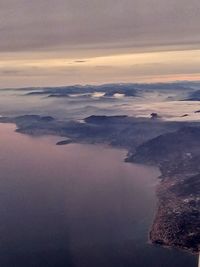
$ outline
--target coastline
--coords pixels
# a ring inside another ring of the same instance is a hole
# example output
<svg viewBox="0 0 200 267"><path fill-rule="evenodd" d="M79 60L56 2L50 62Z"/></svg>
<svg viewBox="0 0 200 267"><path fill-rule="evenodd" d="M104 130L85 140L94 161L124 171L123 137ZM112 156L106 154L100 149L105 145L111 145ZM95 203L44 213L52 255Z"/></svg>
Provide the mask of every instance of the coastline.
<svg viewBox="0 0 200 267"><path fill-rule="evenodd" d="M193 226L194 220L191 215L191 211L195 207L189 206L189 202L188 198L179 197L176 193L172 193L171 190L175 187L179 180L171 178L164 177L156 187L157 205L152 224L149 231L149 240L151 244L153 244L169 248L178 248L176 249L187 251L195 255L199 254L199 247L195 240L196 239L195 235L199 233L196 233L195 232L195 226ZM183 228L185 222L188 229ZM191 219L192 224L190 224L189 219ZM198 221L197 223L197 228L198 226ZM193 201L191 198L191 202ZM198 228L196 231L198 232Z"/></svg>
<svg viewBox="0 0 200 267"><path fill-rule="evenodd" d="M17 127L17 132L33 136L51 134L58 136L69 138L77 143L103 144L107 144L113 147L120 147L128 150L128 155L125 161L135 163L154 166L157 166L160 170L161 175L159 184L156 189L156 193L158 201L157 206L149 235L151 242L162 246L174 247L194 253L198 253L200 248L198 242L200 235L200 224L198 220L200 213L200 200L199 196L200 180L200 166L199 168L200 155L198 149L200 143L199 139L200 127L188 126L183 127L176 131L165 133L149 139L138 146L132 144L132 135L128 134L129 139L125 139L124 143L121 135L113 142L113 133L116 133L116 128L121 131L124 126L123 132L133 128L133 118L121 117L99 117L92 116L86 119L84 126L76 122L67 123L62 121L56 121L52 118L33 115L26 115L21 117L11 118L3 118L0 122L9 123L15 123ZM114 125L112 129L105 135L105 130L109 125ZM156 122L148 121L153 128ZM140 120L137 128L141 123ZM160 120L157 125L160 125Z"/></svg>

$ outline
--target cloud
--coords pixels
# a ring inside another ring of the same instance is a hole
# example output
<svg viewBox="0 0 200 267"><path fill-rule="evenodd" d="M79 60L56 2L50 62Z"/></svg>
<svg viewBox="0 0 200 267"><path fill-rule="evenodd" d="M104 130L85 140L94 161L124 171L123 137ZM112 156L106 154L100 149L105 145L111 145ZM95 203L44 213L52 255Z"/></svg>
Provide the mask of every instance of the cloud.
<svg viewBox="0 0 200 267"><path fill-rule="evenodd" d="M22 0L0 0L0 65L1 87L7 86L46 85L62 85L71 83L97 83L126 81L130 82L157 79L168 79L194 77L200 79L199 62L200 33L199 29L200 21L200 0L194 0L75 0L36 0L32 1Z"/></svg>
<svg viewBox="0 0 200 267"><path fill-rule="evenodd" d="M64 51L77 49L82 50L84 55L84 49L96 49L103 50L115 47L126 49L126 48L142 46L147 47L167 45L199 45L200 41L200 30L199 32L200 18L199 14L200 8L200 4L199 0L167 0L100 0L37 0L33 1L21 0L0 0L1 9L0 10L0 52L21 51L31 51L60 49Z"/></svg>
<svg viewBox="0 0 200 267"><path fill-rule="evenodd" d="M85 63L89 61L86 60L75 60L74 63Z"/></svg>
<svg viewBox="0 0 200 267"><path fill-rule="evenodd" d="M90 58L82 64L76 63L77 60L58 59L52 58L37 59L39 58L32 59L28 58L1 60L0 71L1 81L2 85L4 79L6 87L14 84L15 80L24 77L28 81L28 85L32 85L39 86L42 80L42 85L54 85L59 84L62 80L62 84L85 83L96 82L100 83L109 82L131 82L149 80L157 77L158 79L171 76L171 80L182 77L182 80L192 76L199 79L200 77L199 69L200 61L200 50L189 50L187 51L177 51L142 53L98 57ZM12 76L12 81L8 78ZM15 86L19 87L20 83Z"/></svg>

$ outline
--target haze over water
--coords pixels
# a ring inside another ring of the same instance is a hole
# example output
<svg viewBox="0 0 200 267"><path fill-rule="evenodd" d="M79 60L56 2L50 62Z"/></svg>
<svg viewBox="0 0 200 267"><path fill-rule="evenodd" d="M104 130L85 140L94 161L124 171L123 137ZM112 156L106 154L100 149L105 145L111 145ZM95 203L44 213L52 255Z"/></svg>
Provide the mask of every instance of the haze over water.
<svg viewBox="0 0 200 267"><path fill-rule="evenodd" d="M50 137L34 138L16 133L14 125L6 125L0 124L0 161L1 177L0 188L0 207L1 211L0 222L0 266L13 267L65 267L103 267L129 266L144 267L148 266L157 267L189 267L197 266L196 258L189 254L178 251L159 248L147 243L148 231L152 221L156 206L155 187L159 173L158 169L122 162L127 151L92 145L80 145L76 144L65 146L54 146L58 138Z"/></svg>

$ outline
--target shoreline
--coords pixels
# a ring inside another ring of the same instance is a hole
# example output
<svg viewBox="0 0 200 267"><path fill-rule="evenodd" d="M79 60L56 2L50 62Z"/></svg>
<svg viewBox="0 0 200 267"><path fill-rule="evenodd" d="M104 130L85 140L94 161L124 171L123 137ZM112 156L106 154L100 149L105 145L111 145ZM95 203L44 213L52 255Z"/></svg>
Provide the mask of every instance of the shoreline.
<svg viewBox="0 0 200 267"><path fill-rule="evenodd" d="M152 243L162 246L173 247L192 252L198 253L200 249L200 245L198 242L200 235L200 224L198 220L200 213L200 199L199 195L200 177L200 166L199 168L200 154L198 154L200 127L186 126L174 132L168 132L142 142L138 147L136 143L132 144L132 136L127 140L121 137L113 141L113 135L115 132L116 122L121 133L122 127L127 130L134 129L132 124L135 119L125 117L98 117L92 116L86 119L87 123L83 126L76 122L72 122L68 123L60 121L56 121L52 118L33 115L24 115L24 116L13 118L3 118L0 122L9 123L14 123L17 128L17 132L32 136L35 134L42 136L49 134L69 138L77 143L98 144L106 144L114 148L122 148L129 152L124 160L125 162L136 163L159 168L161 174L159 183L156 188L157 204L149 233L149 238ZM113 121L114 129L110 129L109 134L104 136L105 130ZM146 126L155 128L155 123L161 123L149 121ZM142 123L146 123L139 120L137 128Z"/></svg>
<svg viewBox="0 0 200 267"><path fill-rule="evenodd" d="M182 198L176 195L176 193L171 193L172 188L177 185L179 185L177 179L163 177L163 178L157 186L156 189L157 205L154 216L153 222L150 228L148 236L150 244L161 246L167 248L173 248L185 251L195 255L199 255L199 247L196 243L192 246L193 239L188 241L190 235L187 229L185 231L181 229L182 221L190 219L190 211L185 204L184 201L187 201L186 204L190 201L186 198L182 199ZM187 227L191 228L191 232L195 237L194 227L189 224L189 221Z"/></svg>

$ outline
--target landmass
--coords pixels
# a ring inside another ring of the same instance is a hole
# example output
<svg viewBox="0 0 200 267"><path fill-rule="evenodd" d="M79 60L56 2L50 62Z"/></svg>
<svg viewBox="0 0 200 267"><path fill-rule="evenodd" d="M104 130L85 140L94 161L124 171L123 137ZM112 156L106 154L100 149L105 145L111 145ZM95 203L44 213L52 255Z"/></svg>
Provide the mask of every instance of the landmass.
<svg viewBox="0 0 200 267"><path fill-rule="evenodd" d="M67 140L65 140L57 142L56 145L67 145L72 143L73 141L69 139Z"/></svg>
<svg viewBox="0 0 200 267"><path fill-rule="evenodd" d="M158 207L157 211L150 233L150 239L153 243L165 246L175 247L188 250L194 252L200 252L200 163L200 127L185 127L173 133L168 133L155 138L139 146L134 154L130 155L127 161L149 164L159 166L161 173L161 181L157 187Z"/></svg>
<svg viewBox="0 0 200 267"><path fill-rule="evenodd" d="M44 135L54 135L73 140L73 142L82 143L103 143L117 147L122 147L132 151L135 148L146 141L166 132L172 132L180 128L181 125L188 125L188 123L176 122L168 122L157 119L153 120L150 118L138 118L121 115L117 116L95 116L93 115L84 119L83 122L71 120L60 120L49 116L29 115L23 115L25 116L9 117L0 117L0 122L5 123L15 123L17 127L16 131L20 133L37 136Z"/></svg>
<svg viewBox="0 0 200 267"><path fill-rule="evenodd" d="M70 97L70 95L80 95L87 96L94 93L98 92L99 93L103 93L103 95L101 96L108 97L112 97L116 94L122 94L125 96L130 97L134 97L138 95L137 92L139 85L135 84L106 84L102 85L92 85L94 86L86 85L85 86L79 85L69 86L59 87L50 87L38 88L35 90L30 90L30 88L26 88L29 92L24 94L27 95L31 96L38 95L43 95L45 96L58 98L63 97Z"/></svg>
<svg viewBox="0 0 200 267"><path fill-rule="evenodd" d="M188 97L185 99L183 100L186 101L200 101L200 90L195 90L195 91L190 93Z"/></svg>
<svg viewBox="0 0 200 267"><path fill-rule="evenodd" d="M24 134L35 135L43 135L50 134L67 138L66 140L58 142L57 145L63 145L71 142L84 143L103 143L118 147L123 147L129 151L126 161L154 165L159 167L161 172L160 182L157 188L158 206L157 212L150 233L150 238L152 243L161 245L186 249L195 253L200 251L200 145L200 122L171 122L162 120L158 115L154 120L150 114L150 118L139 118L124 116L91 116L84 119L83 122L77 121L67 121L59 120L49 116L27 115L15 117L1 117L0 122L5 123L14 123L18 126L16 131Z"/></svg>
<svg viewBox="0 0 200 267"><path fill-rule="evenodd" d="M154 83L150 84L144 83L145 84L131 83L108 84L98 85L78 85L58 87L44 87L16 89L22 91L23 91L26 96L41 96L53 98L68 98L72 96L90 97L93 93L101 93L101 97L105 100L108 98L112 98L116 96L116 95L121 96L130 97L128 98L137 97L142 97L143 93L148 92L152 93L153 92L176 92L176 96L169 96L166 98L173 100L186 100L199 98L199 96L196 92L199 87L199 82L189 82L184 81L184 82L159 83Z"/></svg>

